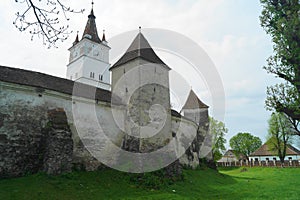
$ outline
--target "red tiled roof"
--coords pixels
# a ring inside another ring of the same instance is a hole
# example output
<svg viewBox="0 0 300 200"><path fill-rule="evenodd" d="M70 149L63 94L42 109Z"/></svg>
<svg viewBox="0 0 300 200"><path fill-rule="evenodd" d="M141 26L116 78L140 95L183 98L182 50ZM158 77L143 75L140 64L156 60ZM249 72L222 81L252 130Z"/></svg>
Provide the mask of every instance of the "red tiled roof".
<svg viewBox="0 0 300 200"><path fill-rule="evenodd" d="M277 152L273 150L270 149L267 143L264 144L249 156L272 156L277 155ZM300 155L300 151L294 147L290 145L288 145L286 151L286 155Z"/></svg>

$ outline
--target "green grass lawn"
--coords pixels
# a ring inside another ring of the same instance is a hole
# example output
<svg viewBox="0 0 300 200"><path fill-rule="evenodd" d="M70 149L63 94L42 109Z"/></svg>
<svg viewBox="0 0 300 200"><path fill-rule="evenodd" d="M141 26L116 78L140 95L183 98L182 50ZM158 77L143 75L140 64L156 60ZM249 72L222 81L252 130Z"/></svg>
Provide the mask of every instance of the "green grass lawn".
<svg viewBox="0 0 300 200"><path fill-rule="evenodd" d="M139 186L137 183L130 181L130 176L124 173L108 170L93 172L74 172L70 174L55 176L48 176L44 174L31 175L26 177L0 180L0 200L17 199L115 199L210 199L300 199L300 168L247 168L247 172L241 172L241 168L236 168L228 169L223 168L218 172L210 169L198 170L184 170L184 180L171 185L167 185L159 189L152 189Z"/></svg>

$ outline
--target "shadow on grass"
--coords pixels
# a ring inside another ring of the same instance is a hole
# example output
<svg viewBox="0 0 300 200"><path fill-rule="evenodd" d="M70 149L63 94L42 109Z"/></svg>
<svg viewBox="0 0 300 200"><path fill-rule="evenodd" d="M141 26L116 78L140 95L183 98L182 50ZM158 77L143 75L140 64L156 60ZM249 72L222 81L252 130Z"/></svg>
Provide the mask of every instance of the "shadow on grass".
<svg viewBox="0 0 300 200"><path fill-rule="evenodd" d="M247 177L233 176L232 176L231 177L235 179L248 180L265 180L261 178Z"/></svg>
<svg viewBox="0 0 300 200"><path fill-rule="evenodd" d="M229 171L238 169L241 167L237 167L231 166L233 167L218 167L217 170L220 171Z"/></svg>
<svg viewBox="0 0 300 200"><path fill-rule="evenodd" d="M232 199L232 193L235 191L224 189L225 188L235 188L235 187L238 183L237 178L236 180L233 176L218 172L219 171L213 170L209 170L209 172L200 172L204 174L203 175L201 182L197 185L201 185L202 188L201 197L200 199Z"/></svg>

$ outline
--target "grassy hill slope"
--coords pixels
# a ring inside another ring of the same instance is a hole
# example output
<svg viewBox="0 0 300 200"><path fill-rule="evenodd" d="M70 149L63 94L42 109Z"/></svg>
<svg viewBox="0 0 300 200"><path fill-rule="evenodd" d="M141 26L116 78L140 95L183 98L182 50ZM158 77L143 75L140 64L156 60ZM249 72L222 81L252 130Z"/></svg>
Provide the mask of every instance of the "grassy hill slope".
<svg viewBox="0 0 300 200"><path fill-rule="evenodd" d="M132 176L130 175L112 170L106 170L94 172L74 172L70 174L55 176L48 176L44 174L40 174L30 175L26 177L0 180L0 199L103 199L198 199L300 199L300 168L249 168L244 172L239 168L221 169L220 173L211 169L197 170L184 170L184 181L179 181L174 184L165 184L159 189L153 189L153 179L147 179L148 183L147 182L142 185L136 181L132 181Z"/></svg>

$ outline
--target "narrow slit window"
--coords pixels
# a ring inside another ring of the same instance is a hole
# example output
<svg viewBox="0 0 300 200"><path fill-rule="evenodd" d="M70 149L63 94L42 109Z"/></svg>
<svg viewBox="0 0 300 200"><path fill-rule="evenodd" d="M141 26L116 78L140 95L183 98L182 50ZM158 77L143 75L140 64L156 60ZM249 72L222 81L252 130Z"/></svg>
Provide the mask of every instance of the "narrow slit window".
<svg viewBox="0 0 300 200"><path fill-rule="evenodd" d="M94 72L90 72L90 78L94 78Z"/></svg>

